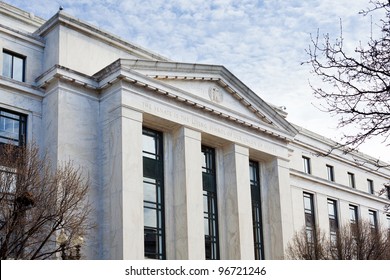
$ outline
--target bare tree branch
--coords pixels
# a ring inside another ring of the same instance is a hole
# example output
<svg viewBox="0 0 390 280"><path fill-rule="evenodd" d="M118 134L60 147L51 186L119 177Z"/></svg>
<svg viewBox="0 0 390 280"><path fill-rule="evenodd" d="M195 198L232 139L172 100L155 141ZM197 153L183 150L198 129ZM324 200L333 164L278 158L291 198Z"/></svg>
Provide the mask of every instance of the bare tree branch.
<svg viewBox="0 0 390 280"><path fill-rule="evenodd" d="M87 199L89 183L81 174L81 170L73 166L72 162L67 162L54 170L47 156L40 156L40 152L37 146L33 144L27 147L17 147L10 145L0 145L0 236L1 240L0 251L0 259L43 259L54 258L61 249L56 239L62 229L69 235L69 241L64 249L73 250L72 238L81 235L86 236L93 225L88 217L92 209Z"/></svg>

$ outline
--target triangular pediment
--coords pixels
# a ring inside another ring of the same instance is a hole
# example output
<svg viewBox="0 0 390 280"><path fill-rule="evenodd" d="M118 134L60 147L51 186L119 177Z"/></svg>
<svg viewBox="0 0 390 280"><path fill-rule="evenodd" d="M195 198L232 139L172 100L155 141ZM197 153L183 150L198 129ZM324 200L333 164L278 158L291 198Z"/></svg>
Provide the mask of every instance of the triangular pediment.
<svg viewBox="0 0 390 280"><path fill-rule="evenodd" d="M141 86L149 88L201 110L235 122L246 127L250 127L269 134L287 139L293 138L296 134L296 130L282 115L282 111L268 104L246 86L223 66L151 61L129 60L119 60L116 65L113 64L111 68L119 67L122 71L126 72L130 81ZM110 67L110 66L105 69L111 72ZM98 78L102 73L94 75Z"/></svg>

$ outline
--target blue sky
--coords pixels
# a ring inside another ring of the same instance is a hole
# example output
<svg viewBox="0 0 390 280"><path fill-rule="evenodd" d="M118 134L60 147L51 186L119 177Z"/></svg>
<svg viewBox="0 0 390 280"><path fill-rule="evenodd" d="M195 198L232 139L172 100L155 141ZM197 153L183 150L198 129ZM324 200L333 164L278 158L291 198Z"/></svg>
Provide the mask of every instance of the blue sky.
<svg viewBox="0 0 390 280"><path fill-rule="evenodd" d="M38 0L31 1L22 0L6 0L6 2L43 18L48 19L57 12L60 5L64 7L65 12L131 42L176 61L196 63L203 63L223 65L266 101L287 108L289 121L336 140L341 136L341 131L336 129L337 119L319 110L320 102L312 97L309 81L317 86L318 80L311 74L309 65L301 65L308 57L305 51L310 43L310 34L329 33L335 39L340 33L340 18L342 23L346 47L352 49L360 42L366 42L370 35L370 17L363 17L357 13L370 5L368 0L224 0L97 0L60 1ZM382 145L372 142L362 146L361 151L390 162L390 152Z"/></svg>

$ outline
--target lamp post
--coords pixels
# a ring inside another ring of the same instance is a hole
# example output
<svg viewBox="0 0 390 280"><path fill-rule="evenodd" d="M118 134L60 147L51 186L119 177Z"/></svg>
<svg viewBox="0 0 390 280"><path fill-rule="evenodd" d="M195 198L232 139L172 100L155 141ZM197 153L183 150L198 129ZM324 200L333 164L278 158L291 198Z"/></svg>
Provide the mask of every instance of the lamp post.
<svg viewBox="0 0 390 280"><path fill-rule="evenodd" d="M78 235L70 241L70 243L71 247L66 250L66 246L69 242L69 239L63 229L62 229L60 233L57 238L57 242L60 246L61 250L61 259L64 260L79 260L81 256L80 253L81 246L84 242L84 240L82 236Z"/></svg>
<svg viewBox="0 0 390 280"><path fill-rule="evenodd" d="M66 244L68 240L68 238L63 229L62 229L58 237L57 238L57 242L60 246L61 250L61 259L64 260L66 259L65 248Z"/></svg>
<svg viewBox="0 0 390 280"><path fill-rule="evenodd" d="M74 258L73 259L79 260L81 256L80 254L80 250L81 246L84 242L84 240L82 236L78 235L77 235L75 239L71 240L74 242L72 242L76 250L76 253Z"/></svg>

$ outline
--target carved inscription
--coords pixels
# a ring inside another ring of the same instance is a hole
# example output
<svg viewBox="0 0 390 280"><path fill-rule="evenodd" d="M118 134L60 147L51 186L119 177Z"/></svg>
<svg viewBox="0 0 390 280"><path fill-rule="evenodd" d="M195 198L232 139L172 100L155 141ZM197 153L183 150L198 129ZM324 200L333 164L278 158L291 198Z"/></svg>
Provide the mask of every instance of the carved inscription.
<svg viewBox="0 0 390 280"><path fill-rule="evenodd" d="M228 139L228 140L243 144L252 147L256 149L265 151L272 154L280 153L282 151L276 148L272 145L245 134L232 129L229 129L223 126L214 124L206 121L201 118L196 116L189 113L174 111L169 108L162 106L158 106L154 104L143 102L143 107L144 111L151 114L158 115L158 116L196 129Z"/></svg>

